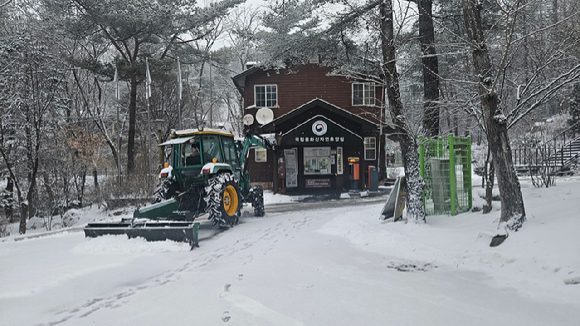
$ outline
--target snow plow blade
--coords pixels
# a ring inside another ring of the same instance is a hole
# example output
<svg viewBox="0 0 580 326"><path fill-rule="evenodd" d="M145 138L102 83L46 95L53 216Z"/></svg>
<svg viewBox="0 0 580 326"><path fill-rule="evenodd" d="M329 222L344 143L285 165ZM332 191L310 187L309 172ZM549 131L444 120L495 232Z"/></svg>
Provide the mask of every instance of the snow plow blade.
<svg viewBox="0 0 580 326"><path fill-rule="evenodd" d="M147 206L139 208L134 211L133 218L144 218L156 220L168 217L172 215L177 211L179 206L179 202L174 198L173 198Z"/></svg>
<svg viewBox="0 0 580 326"><path fill-rule="evenodd" d="M105 235L116 235L125 234L130 238L142 237L148 241L160 241L169 240L179 242L186 242L190 244L191 250L195 247L199 247L199 241L198 237L199 223L175 221L148 221L133 220L128 223L124 221L116 223L90 223L84 228L85 236L94 238Z"/></svg>

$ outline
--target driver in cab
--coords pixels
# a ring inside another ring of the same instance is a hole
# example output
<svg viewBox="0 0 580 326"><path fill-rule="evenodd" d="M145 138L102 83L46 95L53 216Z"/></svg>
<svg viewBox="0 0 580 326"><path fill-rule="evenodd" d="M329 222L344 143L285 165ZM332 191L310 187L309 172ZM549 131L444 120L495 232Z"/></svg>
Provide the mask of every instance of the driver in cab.
<svg viewBox="0 0 580 326"><path fill-rule="evenodd" d="M201 163L201 157L199 149L199 144L196 140L192 140L190 141L191 145L191 153L186 159L186 165L200 165Z"/></svg>

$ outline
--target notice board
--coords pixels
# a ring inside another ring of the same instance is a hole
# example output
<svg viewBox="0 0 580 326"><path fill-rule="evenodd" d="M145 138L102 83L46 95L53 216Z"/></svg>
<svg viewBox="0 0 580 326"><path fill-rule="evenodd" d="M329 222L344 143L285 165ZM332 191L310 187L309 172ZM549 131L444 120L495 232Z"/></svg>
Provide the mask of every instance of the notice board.
<svg viewBox="0 0 580 326"><path fill-rule="evenodd" d="M296 155L296 148L291 149L284 149L285 165L286 173L285 177L285 182L286 188L298 187L298 171Z"/></svg>
<svg viewBox="0 0 580 326"><path fill-rule="evenodd" d="M396 221L402 218L402 217L406 202L405 177L398 177L390 194L382 210L381 214L380 219L384 220L392 218Z"/></svg>

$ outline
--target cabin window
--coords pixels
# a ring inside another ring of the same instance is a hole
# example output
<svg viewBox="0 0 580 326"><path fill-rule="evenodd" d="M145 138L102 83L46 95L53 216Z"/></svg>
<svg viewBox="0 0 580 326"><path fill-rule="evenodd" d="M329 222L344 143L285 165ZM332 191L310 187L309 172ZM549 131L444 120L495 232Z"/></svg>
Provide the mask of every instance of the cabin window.
<svg viewBox="0 0 580 326"><path fill-rule="evenodd" d="M255 151L255 162L259 162L259 163L263 162L267 162L267 150L263 148L256 148Z"/></svg>
<svg viewBox="0 0 580 326"><path fill-rule="evenodd" d="M376 138L374 137L365 137L364 140L364 152L365 160L376 160Z"/></svg>
<svg viewBox="0 0 580 326"><path fill-rule="evenodd" d="M331 152L330 147L308 147L304 149L304 175L318 175L331 174Z"/></svg>
<svg viewBox="0 0 580 326"><path fill-rule="evenodd" d="M356 106L357 105L366 105L370 106L375 104L375 87L373 83L352 83L352 104Z"/></svg>
<svg viewBox="0 0 580 326"><path fill-rule="evenodd" d="M255 107L273 107L277 106L277 85L255 85Z"/></svg>

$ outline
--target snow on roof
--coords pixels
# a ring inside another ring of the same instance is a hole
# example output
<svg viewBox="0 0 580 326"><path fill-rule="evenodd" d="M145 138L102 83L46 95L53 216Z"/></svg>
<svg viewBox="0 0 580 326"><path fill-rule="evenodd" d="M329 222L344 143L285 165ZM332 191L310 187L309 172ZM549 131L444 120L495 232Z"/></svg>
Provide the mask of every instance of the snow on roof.
<svg viewBox="0 0 580 326"><path fill-rule="evenodd" d="M348 116L349 116L353 119L359 119L364 121L372 125L376 125L377 124L369 120L358 115L348 111L325 100L319 98L315 98L286 113L282 115L270 122L264 125L272 124L275 121L279 121L283 119L288 116L294 115L298 111L311 104L315 102L321 102Z"/></svg>
<svg viewBox="0 0 580 326"><path fill-rule="evenodd" d="M201 129L195 128L190 128L192 129L177 130L173 131L171 137L172 138L188 136L198 134L208 134L208 133L225 135L228 136L233 137L234 135L228 132L223 129L205 128Z"/></svg>

